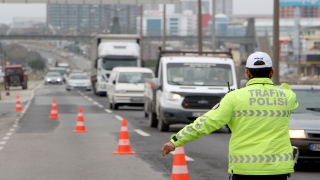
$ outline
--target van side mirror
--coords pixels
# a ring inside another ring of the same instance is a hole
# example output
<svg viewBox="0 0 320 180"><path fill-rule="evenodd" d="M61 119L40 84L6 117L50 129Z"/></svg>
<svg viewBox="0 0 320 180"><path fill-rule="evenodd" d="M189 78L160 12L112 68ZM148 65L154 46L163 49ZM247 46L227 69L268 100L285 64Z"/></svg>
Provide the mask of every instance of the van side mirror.
<svg viewBox="0 0 320 180"><path fill-rule="evenodd" d="M113 80L113 84L116 84L116 82L117 81Z"/></svg>
<svg viewBox="0 0 320 180"><path fill-rule="evenodd" d="M241 88L245 87L248 81L249 80L243 79L241 80L240 81L240 86L239 84L240 88Z"/></svg>

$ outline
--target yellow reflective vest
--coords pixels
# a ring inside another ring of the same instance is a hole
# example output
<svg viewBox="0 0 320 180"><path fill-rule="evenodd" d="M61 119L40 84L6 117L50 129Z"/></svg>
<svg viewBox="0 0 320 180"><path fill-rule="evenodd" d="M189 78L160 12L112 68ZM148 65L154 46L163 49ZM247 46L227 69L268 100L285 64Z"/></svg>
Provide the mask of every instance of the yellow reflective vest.
<svg viewBox="0 0 320 180"><path fill-rule="evenodd" d="M177 147L202 137L204 135L219 129L227 124L232 131L231 138L229 142L229 166L228 171L230 174L251 175L265 175L288 174L294 172L293 153L289 133L289 125L291 112L298 107L295 93L287 87L275 87L271 79L267 78L254 78L248 81L246 87L233 91L225 95L223 99L214 108L198 118L192 123L186 126L176 134L171 136L171 142Z"/></svg>

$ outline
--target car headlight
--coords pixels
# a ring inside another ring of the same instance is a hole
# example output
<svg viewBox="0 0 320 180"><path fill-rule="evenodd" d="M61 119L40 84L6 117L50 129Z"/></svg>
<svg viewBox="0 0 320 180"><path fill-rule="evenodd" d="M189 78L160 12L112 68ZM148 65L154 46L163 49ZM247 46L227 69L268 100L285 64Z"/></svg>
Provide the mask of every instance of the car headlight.
<svg viewBox="0 0 320 180"><path fill-rule="evenodd" d="M45 80L49 81L52 79L48 78Z"/></svg>
<svg viewBox="0 0 320 180"><path fill-rule="evenodd" d="M60 77L59 79L58 77L57 81L61 81Z"/></svg>
<svg viewBox="0 0 320 180"><path fill-rule="evenodd" d="M106 85L102 84L100 84L100 88L103 89L107 88L106 87Z"/></svg>
<svg viewBox="0 0 320 180"><path fill-rule="evenodd" d="M169 100L173 101L177 101L177 100L181 99L181 95L173 93L168 92L168 94L167 92L165 97Z"/></svg>
<svg viewBox="0 0 320 180"><path fill-rule="evenodd" d="M306 138L306 134L304 130L289 130L290 136L290 138Z"/></svg>
<svg viewBox="0 0 320 180"><path fill-rule="evenodd" d="M116 90L116 93L123 94L124 94L128 91L124 90Z"/></svg>

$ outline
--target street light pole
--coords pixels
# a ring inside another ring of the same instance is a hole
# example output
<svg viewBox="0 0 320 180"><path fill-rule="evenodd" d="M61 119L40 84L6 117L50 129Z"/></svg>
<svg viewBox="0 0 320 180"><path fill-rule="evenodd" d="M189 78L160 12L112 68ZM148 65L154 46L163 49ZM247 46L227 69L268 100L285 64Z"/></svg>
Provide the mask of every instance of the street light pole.
<svg viewBox="0 0 320 180"><path fill-rule="evenodd" d="M216 35L216 29L215 22L216 6L216 0L212 0L212 15L211 19L212 27L212 50L215 51L216 47L216 41L215 43L216 39L215 37Z"/></svg>
<svg viewBox="0 0 320 180"><path fill-rule="evenodd" d="M274 7L273 24L273 68L274 70L273 81L275 85L279 85L280 84L279 79L279 0L274 0Z"/></svg>
<svg viewBox="0 0 320 180"><path fill-rule="evenodd" d="M142 60L143 58L143 52L144 54L143 49L144 49L143 46L144 48L143 41L143 6L141 3L140 8L140 56Z"/></svg>
<svg viewBox="0 0 320 180"><path fill-rule="evenodd" d="M166 48L166 4L164 4L163 7L163 28L162 43L162 49L165 50Z"/></svg>
<svg viewBox="0 0 320 180"><path fill-rule="evenodd" d="M201 55L202 49L202 5L201 0L198 0L198 50L200 53Z"/></svg>

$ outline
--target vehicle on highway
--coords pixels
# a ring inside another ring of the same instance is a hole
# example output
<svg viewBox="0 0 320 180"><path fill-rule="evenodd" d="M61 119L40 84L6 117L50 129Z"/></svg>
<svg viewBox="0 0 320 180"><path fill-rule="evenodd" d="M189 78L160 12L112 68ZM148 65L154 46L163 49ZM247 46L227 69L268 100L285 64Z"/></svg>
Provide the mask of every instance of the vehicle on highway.
<svg viewBox="0 0 320 180"><path fill-rule="evenodd" d="M5 90L9 90L9 87L12 86L16 87L17 86L21 86L23 90L24 89L27 89L28 80L28 76L25 73L22 66L20 65L6 65L4 71L4 75L3 79L5 87Z"/></svg>
<svg viewBox="0 0 320 180"><path fill-rule="evenodd" d="M297 102L299 103L299 107L293 111L291 115L291 119L289 129L291 140L292 145L299 148L299 157L298 161L320 161L320 104L319 106L320 98L320 85L290 85L291 89L296 93Z"/></svg>
<svg viewBox="0 0 320 180"><path fill-rule="evenodd" d="M58 72L62 75L63 79L63 82L66 82L67 74L67 68L63 67L49 67L49 72Z"/></svg>
<svg viewBox="0 0 320 180"><path fill-rule="evenodd" d="M103 95L107 93L107 85L109 76L113 68L123 66L142 67L142 62L140 58L140 48L139 44L140 38L138 35L122 34L118 35L112 34L101 34L96 36L92 42L91 51L91 78L93 93L97 95Z"/></svg>
<svg viewBox="0 0 320 180"><path fill-rule="evenodd" d="M91 82L89 76L85 73L72 73L68 76L66 84L66 90L68 91L76 89L80 90L84 90L91 91L92 87L91 86Z"/></svg>
<svg viewBox="0 0 320 180"><path fill-rule="evenodd" d="M144 78L153 78L154 74L152 70L147 68L137 67L117 67L112 70L110 75L107 87L107 94L109 103L111 108L116 109L120 106L126 105L131 106L143 106L144 102Z"/></svg>
<svg viewBox="0 0 320 180"><path fill-rule="evenodd" d="M62 85L63 83L63 79L62 75L58 72L48 72L45 77L45 85L52 84L58 84Z"/></svg>
<svg viewBox="0 0 320 180"><path fill-rule="evenodd" d="M146 79L145 84L145 97L144 110L145 114L148 118L150 127L157 127L161 131L168 131L171 124L189 124L220 102L221 98L229 91L228 86L228 81L231 89L237 89L237 81L235 67L231 52L202 52L202 55L198 52L178 51L163 51L160 49L155 71L156 78L150 79Z"/></svg>

